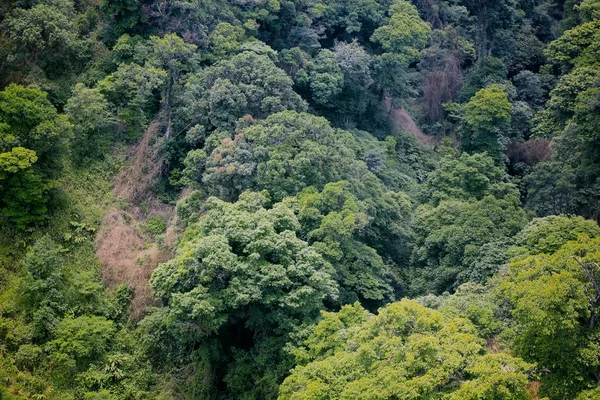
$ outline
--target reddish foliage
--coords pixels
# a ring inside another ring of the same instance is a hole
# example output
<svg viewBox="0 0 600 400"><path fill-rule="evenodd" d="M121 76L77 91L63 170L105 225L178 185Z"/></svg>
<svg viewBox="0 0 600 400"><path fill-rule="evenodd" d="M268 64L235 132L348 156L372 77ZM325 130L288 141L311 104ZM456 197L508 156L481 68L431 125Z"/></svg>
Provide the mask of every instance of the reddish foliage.
<svg viewBox="0 0 600 400"><path fill-rule="evenodd" d="M549 158L551 154L550 143L548 140L541 139L543 140L529 140L522 143L515 143L511 144L508 150L508 156L512 164L523 163L533 166Z"/></svg>
<svg viewBox="0 0 600 400"><path fill-rule="evenodd" d="M423 100L425 109L428 119L432 122L439 121L442 116L442 105L447 102L453 99L460 89L462 85L462 73L460 67L460 63L457 57L453 56L449 56L446 61L445 69L441 71L433 71L428 74L426 83L423 92Z"/></svg>

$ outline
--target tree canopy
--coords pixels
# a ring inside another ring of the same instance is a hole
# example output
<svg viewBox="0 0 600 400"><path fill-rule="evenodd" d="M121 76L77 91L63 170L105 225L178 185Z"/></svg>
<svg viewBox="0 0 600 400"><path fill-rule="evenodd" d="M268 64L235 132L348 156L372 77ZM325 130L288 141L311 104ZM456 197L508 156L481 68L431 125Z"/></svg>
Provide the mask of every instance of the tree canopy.
<svg viewBox="0 0 600 400"><path fill-rule="evenodd" d="M599 398L600 364L600 227L600 0L8 0L0 2L0 400L219 400L294 399L579 400Z"/></svg>

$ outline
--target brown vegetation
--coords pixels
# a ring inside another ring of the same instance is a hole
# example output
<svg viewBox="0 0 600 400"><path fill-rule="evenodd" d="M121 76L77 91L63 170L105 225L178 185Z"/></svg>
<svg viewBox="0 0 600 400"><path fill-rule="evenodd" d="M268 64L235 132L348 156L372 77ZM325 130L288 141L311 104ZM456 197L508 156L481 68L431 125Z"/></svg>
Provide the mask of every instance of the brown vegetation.
<svg viewBox="0 0 600 400"><path fill-rule="evenodd" d="M539 400L539 398L538 393L542 385L541 382L533 381L535 382L529 382L527 385L527 390L530 395L531 395L532 399L533 400Z"/></svg>
<svg viewBox="0 0 600 400"><path fill-rule="evenodd" d="M426 82L423 91L423 103L426 115L430 123L434 123L440 121L443 116L443 104L452 100L457 94L462 86L463 79L460 67L460 62L458 58L454 56L448 56L444 70L437 70L429 72L426 77Z"/></svg>
<svg viewBox="0 0 600 400"><path fill-rule="evenodd" d="M161 142L157 134L160 129L160 124L154 121L147 129L141 140L133 149L131 154L132 162L118 173L114 181L114 191L117 197L129 202L135 202L148 195L153 185L161 174L163 167L162 159L158 156Z"/></svg>
<svg viewBox="0 0 600 400"><path fill-rule="evenodd" d="M164 203L154 195L151 189L162 171L163 161L158 154L160 143L158 136L160 129L159 123L152 123L140 141L131 151L131 162L118 173L114 180L114 192L118 199L125 201L126 206L122 209L112 208L103 220L97 240L97 256L102 262L102 276L108 287L112 289L123 283L134 289L134 298L132 302L132 318L139 319L146 308L155 302L149 280L155 268L172 257L175 246L176 234L174 227L174 207ZM159 247L155 239L144 232L144 224L148 218L154 216L160 216L167 224L168 228Z"/></svg>
<svg viewBox="0 0 600 400"><path fill-rule="evenodd" d="M522 143L513 143L509 148L507 154L512 164L523 163L533 166L549 158L551 154L550 143L548 140L529 140Z"/></svg>
<svg viewBox="0 0 600 400"><path fill-rule="evenodd" d="M488 339L486 344L486 348L490 353L497 354L502 352L502 348L501 346L500 339L497 335L493 337Z"/></svg>
<svg viewBox="0 0 600 400"><path fill-rule="evenodd" d="M432 145L435 140L434 138L426 135L422 132L407 112L403 109L397 109L392 107L391 98L387 97L385 100L386 109L389 110L390 117L395 128L401 129L405 132L416 138L419 142L425 145Z"/></svg>
<svg viewBox="0 0 600 400"><path fill-rule="evenodd" d="M152 303L152 293L148 281L154 268L158 264L159 252L155 245L145 250L145 240L131 225L132 218L124 212L113 209L107 214L102 223L103 228L97 238L97 256L103 262L102 277L109 288L116 288L120 283L125 283L134 290L133 311L135 317L141 315L144 307Z"/></svg>

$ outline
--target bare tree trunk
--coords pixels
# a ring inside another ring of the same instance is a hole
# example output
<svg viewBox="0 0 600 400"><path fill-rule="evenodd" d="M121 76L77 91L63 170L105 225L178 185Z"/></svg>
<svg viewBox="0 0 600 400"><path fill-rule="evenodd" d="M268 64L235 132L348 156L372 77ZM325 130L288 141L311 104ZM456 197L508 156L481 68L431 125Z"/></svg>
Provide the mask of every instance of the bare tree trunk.
<svg viewBox="0 0 600 400"><path fill-rule="evenodd" d="M165 135L166 138L169 138L171 133L172 117L172 111L170 102L171 98L171 91L173 86L174 86L173 82L173 78L169 75L167 86L165 90L165 96L163 106L167 116L167 123Z"/></svg>
<svg viewBox="0 0 600 400"><path fill-rule="evenodd" d="M595 299L592 301L590 301L591 311L591 315L589 327L590 329L594 328L595 322L595 316L596 312L595 310L600 302L600 287L597 282L595 278L593 273L589 267L590 266L585 264L579 259L573 257L574 260L579 264L586 274L590 282L593 286L596 293ZM590 264L600 270L600 266L596 263L590 263Z"/></svg>

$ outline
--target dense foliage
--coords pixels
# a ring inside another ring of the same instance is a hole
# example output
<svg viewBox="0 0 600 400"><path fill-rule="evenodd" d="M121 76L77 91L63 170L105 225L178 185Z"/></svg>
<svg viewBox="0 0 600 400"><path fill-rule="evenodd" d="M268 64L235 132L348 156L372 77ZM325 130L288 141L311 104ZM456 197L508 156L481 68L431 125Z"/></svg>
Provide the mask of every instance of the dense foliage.
<svg viewBox="0 0 600 400"><path fill-rule="evenodd" d="M234 1L210 0L11 0L0 2L0 399L160 400L165 399L508 399L600 399L600 0L256 0Z"/></svg>

